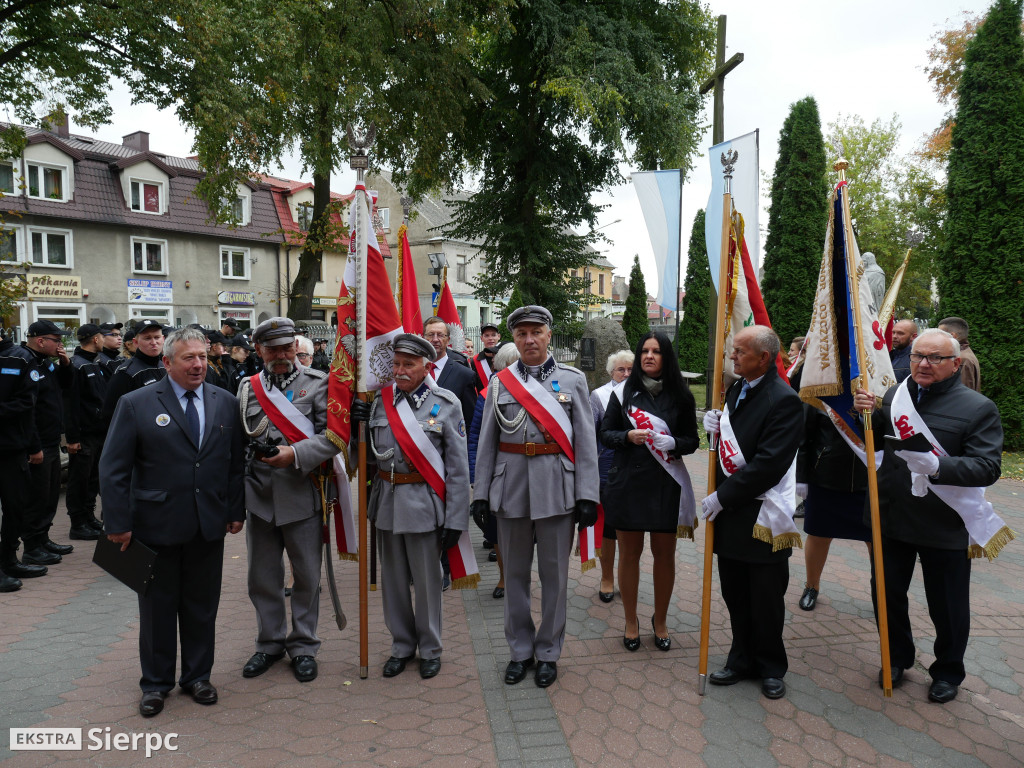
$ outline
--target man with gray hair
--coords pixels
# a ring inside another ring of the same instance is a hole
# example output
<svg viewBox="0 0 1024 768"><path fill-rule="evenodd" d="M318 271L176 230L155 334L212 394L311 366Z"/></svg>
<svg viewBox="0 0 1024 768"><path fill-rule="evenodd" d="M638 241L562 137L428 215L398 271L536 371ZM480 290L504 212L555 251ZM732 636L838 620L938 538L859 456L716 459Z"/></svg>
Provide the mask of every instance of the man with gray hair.
<svg viewBox="0 0 1024 768"><path fill-rule="evenodd" d="M207 372L206 338L202 331L184 328L167 338L162 361L168 375L155 383L128 393L118 400L100 462L100 481L106 537L126 550L134 538L158 552L153 579L145 594L139 596L140 623L139 642L142 672L140 714L148 718L162 711L167 694L174 688L178 634L181 640L181 671L178 683L198 704L215 704L219 695L209 679L214 659L215 623L220 598L225 534L240 532L245 516L242 479L243 447L237 401L228 391L203 383Z"/></svg>
<svg viewBox="0 0 1024 768"><path fill-rule="evenodd" d="M959 344L961 361L960 378L964 385L976 392L980 392L980 368L978 360L975 354L971 349L968 339L969 327L967 321L958 317L947 317L938 324L939 329L945 331L954 337Z"/></svg>
<svg viewBox="0 0 1024 768"><path fill-rule="evenodd" d="M929 668L931 682L928 698L940 704L954 699L965 676L964 658L970 631L969 584L972 558L984 555L992 559L1012 536L984 497L984 489L1000 477L1003 432L998 409L992 401L963 385L959 375L961 361L958 341L944 330L928 329L915 339L910 357L911 376L885 393L879 410L874 395L860 388L853 403L860 412L872 412L876 448L886 450L878 476L879 502L892 683L895 688L914 664L916 652L909 615L908 592L916 564L920 560L928 609L935 629L934 661ZM886 437L912 438L923 435L931 445L930 451L894 446Z"/></svg>
<svg viewBox="0 0 1024 768"><path fill-rule="evenodd" d="M754 325L743 329L735 335L730 357L739 379L727 391L725 411L708 411L703 422L707 433L719 435L716 470L716 491L702 501L703 519L716 521L714 543L723 598L728 608L733 640L725 666L708 677L712 685L731 685L747 678L760 678L763 695L774 700L785 695L784 678L789 666L782 635L785 621L785 595L788 587L791 546L773 544L771 535L763 536L762 507L775 506L775 498L786 497L785 485L791 475L795 487L795 459L803 434L803 408L797 393L777 374L776 361L781 342L772 328ZM777 511L792 518L793 510L782 504Z"/></svg>

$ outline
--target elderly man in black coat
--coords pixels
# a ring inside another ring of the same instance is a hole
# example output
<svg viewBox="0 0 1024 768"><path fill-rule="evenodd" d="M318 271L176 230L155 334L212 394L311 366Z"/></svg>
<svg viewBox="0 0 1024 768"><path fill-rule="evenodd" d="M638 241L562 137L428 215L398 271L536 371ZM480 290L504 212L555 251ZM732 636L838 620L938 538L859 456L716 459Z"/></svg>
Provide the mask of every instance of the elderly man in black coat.
<svg viewBox="0 0 1024 768"><path fill-rule="evenodd" d="M773 545L752 536L762 506L764 494L781 482L793 465L802 438L803 412L799 397L776 372L776 358L781 344L771 327L750 326L735 334L731 356L735 374L741 377L726 393L726 406L738 453L746 463L730 471L723 469L723 452L719 450L716 468L716 491L702 501L704 519L716 521L714 542L723 597L729 610L733 641L725 667L709 675L712 685L731 685L745 678L761 678L764 696L777 699L785 695L784 676L789 666L782 638L785 616L785 596L789 581L789 546L773 552ZM719 412L709 411L704 424L707 432L719 432Z"/></svg>

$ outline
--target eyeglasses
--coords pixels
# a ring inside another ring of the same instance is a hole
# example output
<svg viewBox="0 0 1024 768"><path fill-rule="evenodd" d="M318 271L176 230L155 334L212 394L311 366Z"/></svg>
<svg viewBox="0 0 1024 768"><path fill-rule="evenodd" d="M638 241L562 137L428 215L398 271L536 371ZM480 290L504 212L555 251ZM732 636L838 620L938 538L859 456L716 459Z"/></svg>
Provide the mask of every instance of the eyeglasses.
<svg viewBox="0 0 1024 768"><path fill-rule="evenodd" d="M122 334L118 332L109 332L111 333L106 333L103 335L110 337L116 337L121 338Z"/></svg>
<svg viewBox="0 0 1024 768"><path fill-rule="evenodd" d="M444 332L430 332L423 335L427 340L436 339L444 339L448 338L448 334Z"/></svg>
<svg viewBox="0 0 1024 768"><path fill-rule="evenodd" d="M618 367L614 369L613 368L613 372L621 373L625 373L627 374L631 373L632 367Z"/></svg>
<svg viewBox="0 0 1024 768"><path fill-rule="evenodd" d="M928 355L923 355L915 353L911 353L909 356L911 362L919 363L926 359L931 365L936 366L940 364L945 360L954 359L955 355L944 356L936 354Z"/></svg>
<svg viewBox="0 0 1024 768"><path fill-rule="evenodd" d="M298 353L297 352L296 357L300 359L311 359L312 355L308 353Z"/></svg>

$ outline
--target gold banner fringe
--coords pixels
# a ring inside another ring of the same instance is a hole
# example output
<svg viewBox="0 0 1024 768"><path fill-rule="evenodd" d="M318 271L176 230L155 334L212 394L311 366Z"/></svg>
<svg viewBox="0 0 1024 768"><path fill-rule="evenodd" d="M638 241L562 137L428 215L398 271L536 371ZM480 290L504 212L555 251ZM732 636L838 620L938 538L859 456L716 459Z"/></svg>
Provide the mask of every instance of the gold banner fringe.
<svg viewBox="0 0 1024 768"><path fill-rule="evenodd" d="M678 525L676 535L678 539L687 539L694 540L694 527Z"/></svg>
<svg viewBox="0 0 1024 768"><path fill-rule="evenodd" d="M972 559L986 557L990 562L994 560L1008 543L1016 538L1015 533L1007 526L1003 526L989 541L984 548L978 545L971 545L968 549L968 556Z"/></svg>
<svg viewBox="0 0 1024 768"><path fill-rule="evenodd" d="M370 584L368 588L369 590L374 592L377 591L377 585L375 584Z"/></svg>
<svg viewBox="0 0 1024 768"><path fill-rule="evenodd" d="M476 589L481 579L480 575L477 573L473 574L470 574L464 577L452 580L451 588L455 590L466 589Z"/></svg>
<svg viewBox="0 0 1024 768"><path fill-rule="evenodd" d="M354 477L358 470L358 466L353 467L349 459L348 446L336 433L331 430L326 430L325 435L330 442L340 449L348 474L350 480Z"/></svg>
<svg viewBox="0 0 1024 768"><path fill-rule="evenodd" d="M581 564L581 573L585 573L590 570L596 568L596 559L593 558Z"/></svg>
<svg viewBox="0 0 1024 768"><path fill-rule="evenodd" d="M772 537L770 529L768 527L755 524L752 533L752 537L767 544L772 544Z"/></svg>
<svg viewBox="0 0 1024 768"><path fill-rule="evenodd" d="M823 397L829 397L842 395L844 391L842 383L834 383L832 384L827 384L804 387L802 385L799 395L803 401L820 408L813 400Z"/></svg>
<svg viewBox="0 0 1024 768"><path fill-rule="evenodd" d="M772 551L776 552L782 549L796 547L802 549L802 541L799 533L794 532L773 536L771 531L768 527L760 525L755 525L752 533L752 537L758 540L772 545Z"/></svg>
<svg viewBox="0 0 1024 768"><path fill-rule="evenodd" d="M339 559L348 561L357 562L359 561L359 557L358 553L339 553Z"/></svg>
<svg viewBox="0 0 1024 768"><path fill-rule="evenodd" d="M595 554L598 558L602 555L602 547L598 545L595 549Z"/></svg>

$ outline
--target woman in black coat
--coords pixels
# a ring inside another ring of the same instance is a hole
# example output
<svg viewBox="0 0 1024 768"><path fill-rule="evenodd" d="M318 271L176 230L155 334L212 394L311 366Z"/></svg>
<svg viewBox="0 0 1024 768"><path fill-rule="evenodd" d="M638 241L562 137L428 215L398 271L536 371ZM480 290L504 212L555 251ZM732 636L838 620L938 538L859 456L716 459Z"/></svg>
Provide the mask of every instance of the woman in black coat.
<svg viewBox="0 0 1024 768"><path fill-rule="evenodd" d="M673 478L654 455L655 449L671 461L681 461L681 456L693 453L698 446L694 398L684 383L671 342L664 334L650 332L638 343L634 366L628 379L611 395L600 432L601 441L616 451L602 498L608 524L616 530L619 553L618 575L625 616L624 647L633 652L640 647L637 602L640 558L644 547L644 534L649 532L653 557L654 613L652 620L656 647L667 652L671 646L666 621L675 575L675 552L681 497L687 505L694 505L692 488L687 474L683 486ZM668 426L668 434L645 426L644 413L659 417Z"/></svg>

